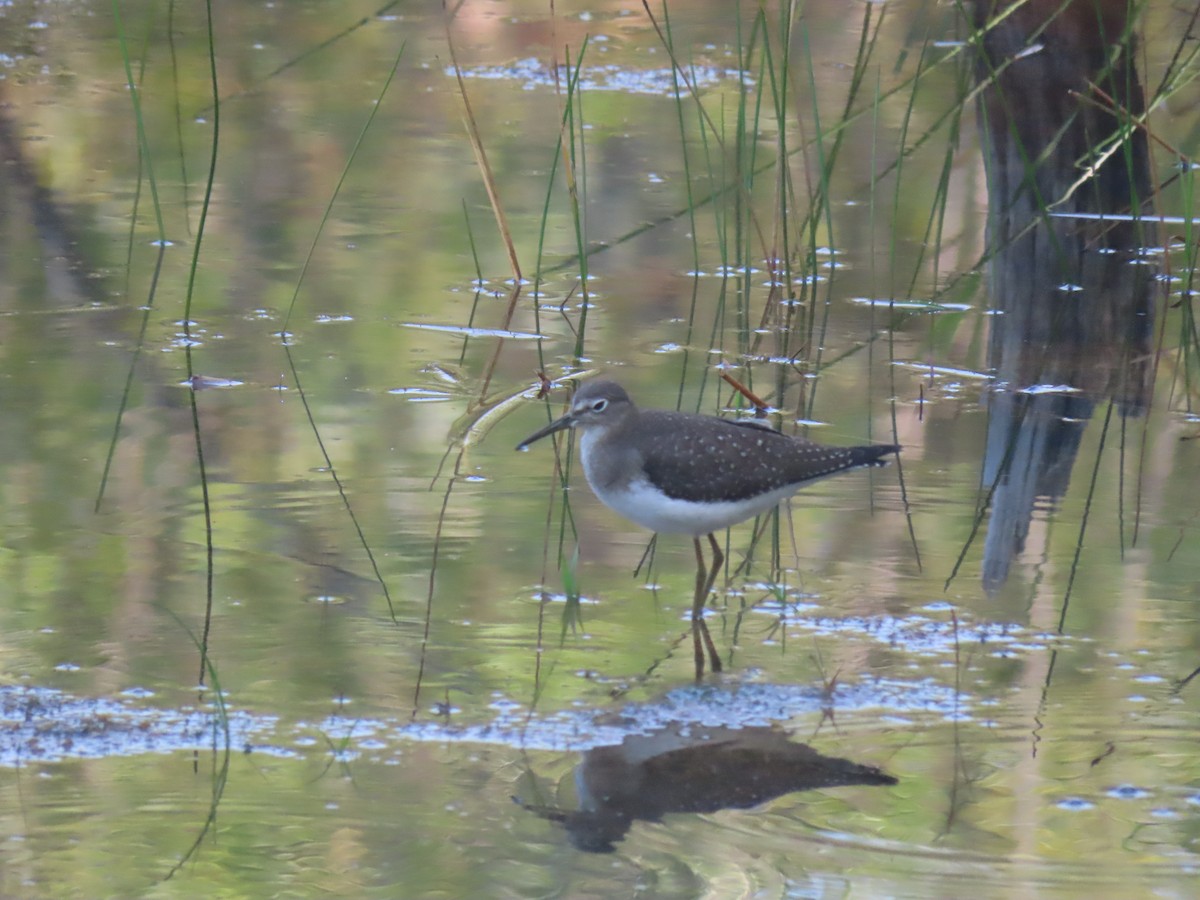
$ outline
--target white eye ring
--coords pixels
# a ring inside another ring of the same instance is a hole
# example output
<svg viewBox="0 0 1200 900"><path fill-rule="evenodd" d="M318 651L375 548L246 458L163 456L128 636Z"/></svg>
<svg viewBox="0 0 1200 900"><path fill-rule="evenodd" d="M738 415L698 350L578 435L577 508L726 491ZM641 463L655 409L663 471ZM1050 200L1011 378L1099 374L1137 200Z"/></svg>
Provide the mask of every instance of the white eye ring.
<svg viewBox="0 0 1200 900"><path fill-rule="evenodd" d="M608 407L608 400L602 398L594 401L591 407L592 411L597 412L601 412Z"/></svg>

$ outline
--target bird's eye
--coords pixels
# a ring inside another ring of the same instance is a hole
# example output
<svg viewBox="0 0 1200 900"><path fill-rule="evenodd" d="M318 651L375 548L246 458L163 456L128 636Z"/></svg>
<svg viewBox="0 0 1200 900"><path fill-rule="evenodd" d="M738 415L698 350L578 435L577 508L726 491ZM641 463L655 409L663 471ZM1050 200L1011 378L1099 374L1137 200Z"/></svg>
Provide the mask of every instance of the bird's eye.
<svg viewBox="0 0 1200 900"><path fill-rule="evenodd" d="M593 402L591 409L595 412L602 412L608 405L608 399L599 399Z"/></svg>

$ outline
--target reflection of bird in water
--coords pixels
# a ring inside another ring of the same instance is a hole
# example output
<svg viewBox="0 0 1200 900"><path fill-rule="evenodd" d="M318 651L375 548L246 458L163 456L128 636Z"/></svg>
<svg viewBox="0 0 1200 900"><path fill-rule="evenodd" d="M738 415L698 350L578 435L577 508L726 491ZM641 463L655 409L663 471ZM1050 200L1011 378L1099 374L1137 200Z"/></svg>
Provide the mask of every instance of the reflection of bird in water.
<svg viewBox="0 0 1200 900"><path fill-rule="evenodd" d="M668 813L709 813L724 809L746 809L791 792L850 785L894 785L897 779L873 767L823 755L804 744L792 742L779 730L762 727L736 728L705 728L689 723L686 728L680 723L649 735L630 735L621 744L588 750L574 773L580 808L571 811L530 804L521 805L540 816L563 825L574 847L591 852L611 852L636 820L659 822Z"/></svg>

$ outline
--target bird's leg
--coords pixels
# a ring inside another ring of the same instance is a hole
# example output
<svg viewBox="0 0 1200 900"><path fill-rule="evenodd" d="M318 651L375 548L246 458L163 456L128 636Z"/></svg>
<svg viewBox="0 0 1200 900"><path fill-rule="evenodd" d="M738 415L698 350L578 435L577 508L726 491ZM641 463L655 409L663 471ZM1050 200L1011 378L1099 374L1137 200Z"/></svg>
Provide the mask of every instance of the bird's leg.
<svg viewBox="0 0 1200 900"><path fill-rule="evenodd" d="M696 591L692 611L692 629L697 681L701 679L704 669L704 653L706 649L713 672L720 672L722 668L721 662L703 616L704 607L716 572L724 558L711 534L710 539L714 548L714 564L711 571L706 570L699 537L693 539L697 565Z"/></svg>
<svg viewBox="0 0 1200 900"><path fill-rule="evenodd" d="M712 561L706 584L704 595L706 601L714 586L716 578L724 563L724 555L721 550L720 546L713 533L709 533L708 538L712 551ZM711 667L714 672L720 672L722 668L721 661L707 629L706 623L701 623L704 624L703 634L711 663Z"/></svg>
<svg viewBox="0 0 1200 900"><path fill-rule="evenodd" d="M705 589L705 596L707 597L714 587L716 578L724 562L724 556L719 543L716 539L714 533L709 533L708 538L712 551L713 558Z"/></svg>
<svg viewBox="0 0 1200 900"><path fill-rule="evenodd" d="M694 537L693 541L697 564L696 585L691 620L695 662L696 680L700 681L703 675L705 658L702 647L701 632L702 627L707 637L707 629L703 619L703 606L707 594L705 588L707 580L705 566L699 537Z"/></svg>

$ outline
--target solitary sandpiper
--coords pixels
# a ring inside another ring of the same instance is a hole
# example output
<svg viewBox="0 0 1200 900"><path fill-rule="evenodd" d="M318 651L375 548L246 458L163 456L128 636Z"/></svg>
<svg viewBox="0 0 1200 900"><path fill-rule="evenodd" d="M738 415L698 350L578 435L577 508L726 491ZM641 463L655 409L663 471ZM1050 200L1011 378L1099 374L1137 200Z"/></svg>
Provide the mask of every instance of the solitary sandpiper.
<svg viewBox="0 0 1200 900"><path fill-rule="evenodd" d="M569 412L522 441L517 450L565 428L579 428L581 458L586 479L597 497L612 510L654 532L692 535L698 568L692 615L692 627L697 679L704 673L703 639L714 672L722 670L720 660L703 618L703 608L724 559L714 532L770 510L809 482L853 468L886 465L885 457L901 450L895 445L831 447L781 433L759 420L730 420L704 415L662 410L640 410L620 385L608 380L591 380L577 389ZM700 538L707 534L714 558L706 573Z"/></svg>

